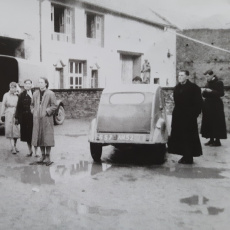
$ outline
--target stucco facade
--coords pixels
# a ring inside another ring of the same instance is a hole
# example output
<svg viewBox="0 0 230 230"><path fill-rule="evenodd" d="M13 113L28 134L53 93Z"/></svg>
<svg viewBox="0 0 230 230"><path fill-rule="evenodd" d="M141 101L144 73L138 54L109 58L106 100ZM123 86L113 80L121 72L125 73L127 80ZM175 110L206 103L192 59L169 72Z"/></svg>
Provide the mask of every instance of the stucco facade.
<svg viewBox="0 0 230 230"><path fill-rule="evenodd" d="M103 88L110 84L122 83L131 84L132 78L138 75L142 76L141 69L145 59L148 60L151 66L151 83L156 82L163 86L174 86L176 82L176 38L175 34L168 32L175 29L162 20L162 23L155 22L123 13L115 12L111 9L100 7L81 1L17 0L4 0L0 10L0 41L8 40L11 46L11 39L16 39L12 56L23 58L34 63L41 63L46 70L46 74L50 81L50 88ZM0 54L8 55L9 51L0 49ZM19 80L23 81L23 75ZM9 8L11 12L9 15Z"/></svg>

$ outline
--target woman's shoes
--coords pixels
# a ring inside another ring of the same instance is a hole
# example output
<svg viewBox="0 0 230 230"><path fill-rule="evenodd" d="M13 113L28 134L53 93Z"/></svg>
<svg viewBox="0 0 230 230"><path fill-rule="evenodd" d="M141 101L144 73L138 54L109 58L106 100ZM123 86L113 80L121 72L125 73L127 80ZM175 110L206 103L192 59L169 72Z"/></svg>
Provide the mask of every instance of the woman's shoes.
<svg viewBox="0 0 230 230"><path fill-rule="evenodd" d="M31 157L33 153L32 151L31 153L26 155L26 157Z"/></svg>
<svg viewBox="0 0 230 230"><path fill-rule="evenodd" d="M17 154L16 148L14 146L11 151L13 155L14 153L14 155Z"/></svg>

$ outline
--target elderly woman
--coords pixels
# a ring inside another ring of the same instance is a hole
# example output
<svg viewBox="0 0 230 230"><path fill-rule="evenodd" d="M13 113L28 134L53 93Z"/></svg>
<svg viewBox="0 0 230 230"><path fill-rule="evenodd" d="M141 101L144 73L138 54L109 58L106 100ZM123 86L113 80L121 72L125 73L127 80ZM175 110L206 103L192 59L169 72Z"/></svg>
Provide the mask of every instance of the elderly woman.
<svg viewBox="0 0 230 230"><path fill-rule="evenodd" d="M17 141L17 140L20 136L20 131L18 125L15 125L15 113L18 100L17 89L17 83L13 82L11 82L9 86L10 89L9 92L5 93L3 97L1 112L1 120L4 122L5 119L5 134L6 138L10 140L11 147L12 149L11 150L12 154L16 154L18 151L16 147Z"/></svg>
<svg viewBox="0 0 230 230"><path fill-rule="evenodd" d="M42 76L39 80L39 87L40 89L33 94L31 106L31 111L33 114L33 124L32 145L41 148L42 156L39 162L45 162L47 166L51 164L50 157L50 153L51 149L54 145L54 130L53 115L57 107L56 98L54 92L48 89L49 83L47 79Z"/></svg>
<svg viewBox="0 0 230 230"><path fill-rule="evenodd" d="M32 140L33 120L33 116L31 113L30 107L33 93L32 86L32 80L28 79L24 81L24 86L25 90L19 95L19 97L16 109L15 118L15 124L20 124L20 128L21 140L23 142L27 142L29 152L30 153L25 156L30 157L31 157L33 153L32 148L32 143L31 145ZM37 147L35 147L35 157L38 157L37 152Z"/></svg>

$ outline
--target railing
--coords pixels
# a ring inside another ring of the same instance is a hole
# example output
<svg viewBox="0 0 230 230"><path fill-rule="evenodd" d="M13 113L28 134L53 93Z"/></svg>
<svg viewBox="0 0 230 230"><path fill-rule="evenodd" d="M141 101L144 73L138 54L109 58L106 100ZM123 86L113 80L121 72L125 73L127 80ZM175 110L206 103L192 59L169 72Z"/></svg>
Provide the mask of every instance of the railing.
<svg viewBox="0 0 230 230"><path fill-rule="evenodd" d="M52 34L51 32L51 39L56 41L60 41L70 43L72 43L72 36L71 34L57 33L53 32Z"/></svg>

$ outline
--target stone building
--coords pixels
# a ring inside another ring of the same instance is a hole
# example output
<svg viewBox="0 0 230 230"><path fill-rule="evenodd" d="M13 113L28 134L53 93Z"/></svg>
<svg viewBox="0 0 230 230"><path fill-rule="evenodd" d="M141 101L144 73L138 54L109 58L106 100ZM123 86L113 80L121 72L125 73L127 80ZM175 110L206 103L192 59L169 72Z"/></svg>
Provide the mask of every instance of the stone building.
<svg viewBox="0 0 230 230"><path fill-rule="evenodd" d="M204 75L203 75L206 70L212 69L216 75L220 77L223 81L225 86L230 86L230 53L207 46L198 43L179 36L177 36L177 70L182 69L188 69L190 72L191 80L197 83L201 87L205 85L206 80ZM201 41L206 43L210 45L216 46L230 51L230 29L191 29L187 30L184 30L182 34L187 36Z"/></svg>
<svg viewBox="0 0 230 230"><path fill-rule="evenodd" d="M124 83L131 83L134 76L141 76L141 68L146 58L151 66L151 83L158 83L163 86L175 86L176 56L176 34L169 31L175 31L176 27L154 12L141 6L140 7L127 5L124 0L111 1L99 0L2 0L0 10L0 55L5 55L16 57L19 62L23 59L35 68L29 67L20 72L19 80L16 76L13 80L21 82L28 77L32 78L36 81L41 69L46 70L39 75L46 75L50 81L50 88L56 89L65 88L104 88L107 84ZM1 76L2 81L6 82L11 77ZM8 70L4 71L7 76Z"/></svg>

